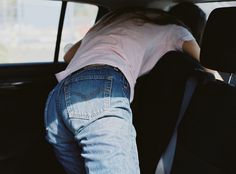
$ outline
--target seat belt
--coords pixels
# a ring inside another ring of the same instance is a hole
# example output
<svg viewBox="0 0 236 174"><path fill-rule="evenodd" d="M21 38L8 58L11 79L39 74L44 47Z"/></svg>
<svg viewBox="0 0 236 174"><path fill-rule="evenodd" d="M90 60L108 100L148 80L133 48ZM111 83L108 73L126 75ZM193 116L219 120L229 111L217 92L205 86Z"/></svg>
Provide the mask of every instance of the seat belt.
<svg viewBox="0 0 236 174"><path fill-rule="evenodd" d="M177 130L181 121L182 121L184 115L189 105L194 92L195 92L196 88L198 84L198 79L195 77L191 76L187 81L185 87L185 89L181 106L178 119L176 123L174 131L169 143L166 149L162 155L157 165L157 167L155 173L156 174L170 174L172 167L174 159L175 152L177 141Z"/></svg>

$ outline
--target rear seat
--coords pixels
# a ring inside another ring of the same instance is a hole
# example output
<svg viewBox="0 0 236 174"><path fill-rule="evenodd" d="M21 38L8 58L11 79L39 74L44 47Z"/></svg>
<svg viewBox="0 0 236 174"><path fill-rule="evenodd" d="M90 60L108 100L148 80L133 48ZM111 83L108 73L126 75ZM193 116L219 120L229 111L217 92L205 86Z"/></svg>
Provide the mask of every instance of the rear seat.
<svg viewBox="0 0 236 174"><path fill-rule="evenodd" d="M178 130L178 138L176 152L171 174L183 174L187 173L196 174L235 174L236 172L236 118L236 88L233 86L221 81L215 80L209 80L199 88L193 97L192 102ZM205 67L227 73L236 73L236 24L235 20L236 16L236 7L232 7L230 8L220 8L215 10L210 14L203 37L202 47L200 56L201 62Z"/></svg>

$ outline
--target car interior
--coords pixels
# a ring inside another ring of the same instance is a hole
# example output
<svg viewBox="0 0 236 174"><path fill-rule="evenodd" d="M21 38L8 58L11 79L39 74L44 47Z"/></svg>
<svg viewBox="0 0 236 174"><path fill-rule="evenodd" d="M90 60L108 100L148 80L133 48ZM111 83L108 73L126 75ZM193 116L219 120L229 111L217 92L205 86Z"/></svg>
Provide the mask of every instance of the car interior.
<svg viewBox="0 0 236 174"><path fill-rule="evenodd" d="M236 70L235 50L236 46L236 1L196 0L187 0L207 9L207 20L201 44L200 65L188 55L177 51L172 51L165 54L150 72L137 80L134 100L131 104L133 112L134 122L137 133L137 141L141 173L146 174L158 174L157 167L160 158L167 152L174 133L176 133L175 152L172 163L171 174L236 174L236 168L236 94L234 74ZM44 128L44 107L49 92L57 83L55 73L62 71L67 65L63 60L63 55L66 51L66 44L73 42L84 34L67 35L74 32L66 26L72 26L77 30L83 30L85 34L91 26L105 14L111 10L128 6L139 6L167 10L172 6L184 1L178 0L40 0L35 2L28 0L2 0L0 4L0 114L1 118L0 125L0 174L66 174L57 160L50 145L46 142ZM212 69L219 71L223 78L223 81L216 80L212 74L203 71L203 66ZM87 21L91 11L94 12L93 19L80 28L79 24ZM80 19L69 20L75 14L81 14ZM177 79L172 78L173 73L181 77ZM45 32L41 27L50 26ZM90 5L94 7L88 10L86 5ZM30 22L35 23L35 27L30 26ZM43 44L35 46L35 41ZM55 22L53 27L49 20ZM17 37L23 33L27 36ZM42 22L36 20L42 17ZM29 45L23 49L24 44ZM79 8L73 8L79 4ZM43 57L49 57L48 61ZM31 15L36 12L40 14ZM46 55L49 49L50 54ZM47 6L51 10L46 10ZM34 60L30 61L34 55Z"/></svg>

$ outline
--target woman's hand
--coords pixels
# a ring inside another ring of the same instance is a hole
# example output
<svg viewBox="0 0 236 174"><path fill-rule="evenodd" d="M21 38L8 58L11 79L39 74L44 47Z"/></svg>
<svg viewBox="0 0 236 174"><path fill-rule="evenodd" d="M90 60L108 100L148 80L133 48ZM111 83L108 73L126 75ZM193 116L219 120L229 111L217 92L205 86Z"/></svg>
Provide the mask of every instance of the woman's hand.
<svg viewBox="0 0 236 174"><path fill-rule="evenodd" d="M200 48L195 40L190 40L192 41L184 41L182 48L184 52L185 52L192 56L192 57L196 59L200 62ZM217 79L223 81L223 79L219 73L217 71L205 68L206 71L212 73L215 77Z"/></svg>
<svg viewBox="0 0 236 174"><path fill-rule="evenodd" d="M81 40L75 44L68 50L64 56L64 61L69 64L71 60L72 59L79 48L81 44L82 40Z"/></svg>

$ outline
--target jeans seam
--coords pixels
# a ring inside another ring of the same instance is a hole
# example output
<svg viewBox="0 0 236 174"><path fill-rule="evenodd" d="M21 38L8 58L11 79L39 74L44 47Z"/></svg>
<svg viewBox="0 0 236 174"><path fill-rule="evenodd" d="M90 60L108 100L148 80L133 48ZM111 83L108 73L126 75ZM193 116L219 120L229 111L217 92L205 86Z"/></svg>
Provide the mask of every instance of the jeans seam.
<svg viewBox="0 0 236 174"><path fill-rule="evenodd" d="M107 111L110 107L111 104L110 104L112 89L113 80L112 76L109 76L107 79L110 81L105 82L104 97L105 97L104 100L104 111Z"/></svg>

